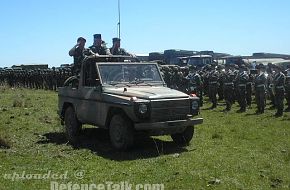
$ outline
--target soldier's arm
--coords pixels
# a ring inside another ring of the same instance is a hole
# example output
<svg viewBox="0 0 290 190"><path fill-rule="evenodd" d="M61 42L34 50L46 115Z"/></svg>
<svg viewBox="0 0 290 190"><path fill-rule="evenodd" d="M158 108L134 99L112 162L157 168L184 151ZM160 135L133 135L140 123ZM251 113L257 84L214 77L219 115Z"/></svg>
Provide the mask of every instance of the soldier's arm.
<svg viewBox="0 0 290 190"><path fill-rule="evenodd" d="M132 57L137 57L131 53L127 52L126 50L122 48L121 50L123 55L131 56Z"/></svg>
<svg viewBox="0 0 290 190"><path fill-rule="evenodd" d="M112 55L109 49L107 48L105 49L106 55Z"/></svg>
<svg viewBox="0 0 290 190"><path fill-rule="evenodd" d="M112 55L110 51L104 43L102 46L103 52L105 55Z"/></svg>
<svg viewBox="0 0 290 190"><path fill-rule="evenodd" d="M98 53L94 53L91 49L87 48L85 50L84 48L83 55L86 56L92 56L92 55L96 56L100 55Z"/></svg>
<svg viewBox="0 0 290 190"><path fill-rule="evenodd" d="M77 44L74 46L73 47L69 52L69 55L72 56L74 56L76 51L76 49L78 46L78 44Z"/></svg>

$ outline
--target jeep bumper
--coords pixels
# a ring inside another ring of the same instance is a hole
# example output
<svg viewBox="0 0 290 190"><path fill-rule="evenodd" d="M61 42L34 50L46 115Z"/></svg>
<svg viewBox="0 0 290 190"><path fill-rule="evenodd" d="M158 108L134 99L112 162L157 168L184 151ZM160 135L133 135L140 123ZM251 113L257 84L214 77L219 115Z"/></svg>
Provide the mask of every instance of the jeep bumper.
<svg viewBox="0 0 290 190"><path fill-rule="evenodd" d="M163 122L145 123L138 123L134 124L134 128L137 130L158 130L180 128L184 128L188 126L192 126L203 123L203 118L189 118L191 119L183 120L167 121Z"/></svg>

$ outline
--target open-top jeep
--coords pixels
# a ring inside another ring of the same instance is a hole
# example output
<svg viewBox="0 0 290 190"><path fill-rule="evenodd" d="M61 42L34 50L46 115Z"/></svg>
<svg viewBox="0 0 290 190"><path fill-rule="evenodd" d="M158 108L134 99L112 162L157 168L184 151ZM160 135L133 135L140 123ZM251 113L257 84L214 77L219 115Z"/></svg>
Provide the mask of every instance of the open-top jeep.
<svg viewBox="0 0 290 190"><path fill-rule="evenodd" d="M204 122L202 118L192 118L199 114L199 98L193 95L188 95L176 90L168 88L162 78L157 63L124 62L124 58L120 59L113 56L100 56L96 58L87 58L83 62L80 75L71 77L65 82L64 87L59 88L58 94L59 100L59 109L58 113L65 127L65 131L68 141L72 143L77 143L83 124L89 124L110 130L109 131L111 142L114 148L123 150L133 145L135 134L138 131L148 135L170 135L175 143L184 146L190 142L194 133L194 125Z"/></svg>

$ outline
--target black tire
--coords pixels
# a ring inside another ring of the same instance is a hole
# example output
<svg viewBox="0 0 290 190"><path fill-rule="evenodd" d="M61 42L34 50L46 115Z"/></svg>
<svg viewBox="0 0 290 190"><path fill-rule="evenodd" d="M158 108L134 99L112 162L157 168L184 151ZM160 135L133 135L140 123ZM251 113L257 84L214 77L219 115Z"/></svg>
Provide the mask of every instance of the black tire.
<svg viewBox="0 0 290 190"><path fill-rule="evenodd" d="M110 125L109 131L110 135L110 139L113 147L118 150L126 150L132 146L134 141L134 130L132 124L132 123L126 116L122 115L114 115L111 120Z"/></svg>
<svg viewBox="0 0 290 190"><path fill-rule="evenodd" d="M74 144L78 143L79 136L81 132L82 126L80 122L79 122L75 113L75 111L73 107L69 106L65 111L64 121L65 123L65 134L69 143Z"/></svg>
<svg viewBox="0 0 290 190"><path fill-rule="evenodd" d="M194 133L194 126L189 126L181 133L172 134L171 137L173 141L177 144L181 146L188 146L193 137Z"/></svg>

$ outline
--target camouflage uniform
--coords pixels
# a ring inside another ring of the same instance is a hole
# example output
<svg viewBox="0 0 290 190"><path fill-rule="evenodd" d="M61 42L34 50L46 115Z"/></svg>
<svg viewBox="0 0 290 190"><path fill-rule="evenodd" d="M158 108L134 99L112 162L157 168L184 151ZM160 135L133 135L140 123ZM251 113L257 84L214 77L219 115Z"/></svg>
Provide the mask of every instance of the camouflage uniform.
<svg viewBox="0 0 290 190"><path fill-rule="evenodd" d="M234 80L236 76L234 72L229 69L227 69L223 75L223 90L224 98L226 103L226 107L225 111L230 111L233 103L234 101Z"/></svg>
<svg viewBox="0 0 290 190"><path fill-rule="evenodd" d="M211 109L216 108L217 106L217 97L218 85L219 75L218 70L217 72L214 68L210 73L209 76L208 81L209 79L209 97L212 103L212 105Z"/></svg>
<svg viewBox="0 0 290 190"><path fill-rule="evenodd" d="M106 46L104 42L101 46L97 46L93 45L88 48L94 53L101 55L108 55L110 54L109 50Z"/></svg>
<svg viewBox="0 0 290 190"><path fill-rule="evenodd" d="M203 106L203 98L202 81L201 76L195 71L194 70L192 71L188 74L186 78L189 80L189 85L188 90L189 88L189 93L193 93L197 95L200 99L200 106Z"/></svg>
<svg viewBox="0 0 290 190"><path fill-rule="evenodd" d="M247 83L246 84L246 94L247 106L251 107L252 99L252 86L254 81L254 77L253 75L249 73L249 79Z"/></svg>
<svg viewBox="0 0 290 190"><path fill-rule="evenodd" d="M237 77L238 93L238 100L240 107L239 113L240 112L245 112L246 110L247 101L246 100L246 85L249 79L249 77L246 71L242 70L245 69L245 66L241 66L239 73Z"/></svg>
<svg viewBox="0 0 290 190"><path fill-rule="evenodd" d="M224 79L223 81L224 72L226 71L224 71L222 66L219 65L218 67L219 77L220 75L218 82L218 95L219 99L217 100L222 101L224 98L223 83Z"/></svg>
<svg viewBox="0 0 290 190"><path fill-rule="evenodd" d="M256 76L255 81L255 97L258 111L257 109L256 113L264 113L265 105L266 86L267 80L265 73L260 71L260 73ZM260 69L262 69L262 66L261 66L257 68Z"/></svg>
<svg viewBox="0 0 290 190"><path fill-rule="evenodd" d="M69 55L74 57L74 63L73 70L75 75L78 75L81 69L82 62L85 57L85 54L88 54L89 50L88 52L86 48L85 47L86 39L82 37L79 37L77 40L77 44L69 51Z"/></svg>
<svg viewBox="0 0 290 190"><path fill-rule="evenodd" d="M275 75L273 80L274 84L275 99L277 110L275 116L279 116L278 117L283 115L284 104L284 100L285 94L284 96L285 90L285 75L281 72L277 72Z"/></svg>
<svg viewBox="0 0 290 190"><path fill-rule="evenodd" d="M90 51L96 54L103 55L110 55L110 51L109 50L106 46L106 43L103 41L102 40L101 34L96 34L92 35L94 36L94 44L91 46L89 48Z"/></svg>
<svg viewBox="0 0 290 190"><path fill-rule="evenodd" d="M163 72L164 76L163 75L164 80L167 85L167 87L170 87L171 85L170 80L171 76L170 72L170 68L166 66L165 66L163 67L162 68Z"/></svg>
<svg viewBox="0 0 290 190"><path fill-rule="evenodd" d="M125 49L121 48L110 48L110 51L112 55L126 55L130 56L131 54L126 51Z"/></svg>
<svg viewBox="0 0 290 190"><path fill-rule="evenodd" d="M73 57L74 59L74 73L76 74L80 72L82 62L84 58L83 49L77 48L76 47L75 54Z"/></svg>
<svg viewBox="0 0 290 190"><path fill-rule="evenodd" d="M287 112L289 112L290 110L290 68L288 68L285 72L286 76L285 89L286 93L287 107L285 110Z"/></svg>
<svg viewBox="0 0 290 190"><path fill-rule="evenodd" d="M275 108L276 106L275 100L274 89L273 78L274 80L274 74L272 68L273 67L272 64L268 64L267 71L268 75L267 80L267 96L271 101L270 105L271 104L272 105L271 108Z"/></svg>

